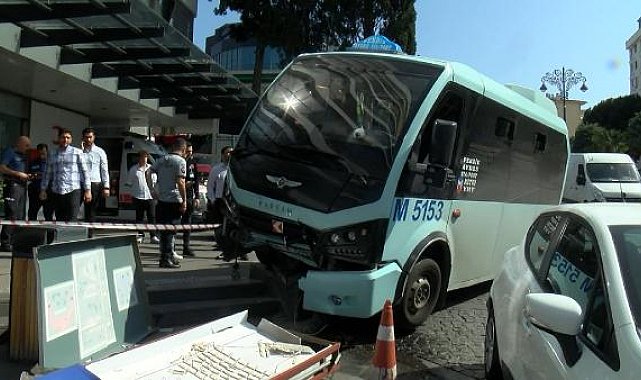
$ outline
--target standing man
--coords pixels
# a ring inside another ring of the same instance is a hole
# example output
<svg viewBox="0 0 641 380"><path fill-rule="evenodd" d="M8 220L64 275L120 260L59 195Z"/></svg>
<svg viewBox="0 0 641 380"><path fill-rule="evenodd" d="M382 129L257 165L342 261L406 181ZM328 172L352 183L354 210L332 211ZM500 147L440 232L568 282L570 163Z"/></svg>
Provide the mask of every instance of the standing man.
<svg viewBox="0 0 641 380"><path fill-rule="evenodd" d="M47 200L52 203L57 221L77 221L81 200L87 203L92 201L90 176L82 149L71 146L72 134L70 130L61 128L59 131L58 146L50 155L47 161L46 171L41 184L40 199L44 201L48 198L47 188L51 188L50 195L52 199Z"/></svg>
<svg viewBox="0 0 641 380"><path fill-rule="evenodd" d="M187 207L181 218L181 224L191 224L193 211L199 206L199 174L198 174L196 162L193 157L193 145L188 141L185 152L185 157L187 168L185 183L187 198ZM190 231L185 230L183 233L183 256L195 256L194 252L190 249Z"/></svg>
<svg viewBox="0 0 641 380"><path fill-rule="evenodd" d="M232 146L224 146L221 151L221 162L215 165L211 170L208 177L207 190L208 205L207 206L211 221L214 223L222 223L224 214L222 210L224 206L222 198L223 194L225 180L227 173L229 160L233 151Z"/></svg>
<svg viewBox="0 0 641 380"><path fill-rule="evenodd" d="M225 203L223 197L225 182L228 170L229 161L233 151L232 146L224 146L221 151L221 162L215 165L211 170L208 177L207 190L207 195L208 201L207 208L210 221L216 224L223 224ZM214 236L220 249L221 247L221 227L214 228ZM230 260L224 252L217 257L219 259ZM242 260L247 260L247 255L243 254L238 257Z"/></svg>
<svg viewBox="0 0 641 380"><path fill-rule="evenodd" d="M157 160L152 166L150 170L157 175L156 198L158 201L156 208L156 219L158 224L171 224L175 225L180 223L181 215L187 210L187 197L185 183L186 169L186 162L184 156L187 144L183 138L177 138L172 146L172 152ZM160 233L160 259L159 266L162 268L178 268L181 266L177 261L183 257L175 253L175 231L162 230Z"/></svg>
<svg viewBox="0 0 641 380"><path fill-rule="evenodd" d="M155 187L156 181L156 174L150 174L149 170L151 166L148 162L149 153L144 150L139 151L138 163L131 166L129 170L125 186L129 187L131 192L133 202L136 214L136 224L142 224L146 212L147 223L151 224L155 224L155 202L153 198L151 190ZM159 240L154 231L150 231L150 242L159 244ZM138 242L142 243L144 236L144 231L138 231Z"/></svg>
<svg viewBox="0 0 641 380"><path fill-rule="evenodd" d="M91 184L91 201L84 203L84 218L86 222L93 222L95 219L95 213L101 199L109 196L109 180L108 161L106 153L104 150L95 144L95 131L91 128L85 128L82 132L82 147L89 172ZM93 229L89 229L89 237L93 236Z"/></svg>
<svg viewBox="0 0 641 380"><path fill-rule="evenodd" d="M0 171L4 176L4 186L3 193L5 218L12 221L19 220L23 220L25 216L25 208L27 183L29 176L26 171L26 154L31 144L30 139L26 136L21 136L17 138L14 146L6 148L2 154L0 162ZM0 235L0 250L7 252L11 252L12 238L15 226L3 226Z"/></svg>
<svg viewBox="0 0 641 380"><path fill-rule="evenodd" d="M29 204L27 216L29 221L37 220L37 216L40 209L42 206L45 219L49 221L53 220L53 208L50 202L40 200L39 195L43 176L46 169L48 153L48 148L47 144L37 144L37 157L29 162L28 169L31 181L28 186L28 194Z"/></svg>

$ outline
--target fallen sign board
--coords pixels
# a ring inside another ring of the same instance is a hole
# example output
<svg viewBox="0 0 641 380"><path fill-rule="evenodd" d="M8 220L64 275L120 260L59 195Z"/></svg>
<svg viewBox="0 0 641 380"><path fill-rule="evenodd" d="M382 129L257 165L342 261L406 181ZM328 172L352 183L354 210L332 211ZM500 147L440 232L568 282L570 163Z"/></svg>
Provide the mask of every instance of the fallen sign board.
<svg viewBox="0 0 641 380"><path fill-rule="evenodd" d="M256 327L247 321L247 310L131 349L102 360L85 365L82 369L71 367L50 373L40 378L44 380L65 379L91 379L110 380L139 379L149 380L172 379L180 380L203 379L270 379L274 380L295 379L321 379L334 371L340 358L340 344L317 339L302 338L264 319Z"/></svg>

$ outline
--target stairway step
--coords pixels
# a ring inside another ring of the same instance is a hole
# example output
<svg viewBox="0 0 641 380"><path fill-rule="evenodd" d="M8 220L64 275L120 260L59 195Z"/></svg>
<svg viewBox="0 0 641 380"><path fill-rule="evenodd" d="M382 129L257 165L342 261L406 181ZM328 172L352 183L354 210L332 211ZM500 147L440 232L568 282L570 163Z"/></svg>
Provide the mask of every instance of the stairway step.
<svg viewBox="0 0 641 380"><path fill-rule="evenodd" d="M280 300L269 297L256 297L246 298L233 298L209 301L198 301L153 305L151 307L152 314L156 319L156 327L169 327L184 326L201 324L248 309L250 315L256 314L261 315L268 315L276 313L280 310Z"/></svg>
<svg viewBox="0 0 641 380"><path fill-rule="evenodd" d="M178 278L156 279L149 279L145 281L147 290L149 292L176 290L180 289L184 290L206 288L213 288L217 287L238 285L243 286L250 284L262 283L262 281L249 278L243 278L233 281L229 275L216 275L214 276L187 276Z"/></svg>
<svg viewBox="0 0 641 380"><path fill-rule="evenodd" d="M255 280L240 280L238 281L229 281L211 284L213 286L206 286L206 284L196 284L192 287L181 287L164 289L154 288L157 290L148 291L147 295L150 304L154 305L159 304L166 304L183 303L195 301L209 301L239 298L250 299L257 296L262 296L266 294L268 289L263 282Z"/></svg>

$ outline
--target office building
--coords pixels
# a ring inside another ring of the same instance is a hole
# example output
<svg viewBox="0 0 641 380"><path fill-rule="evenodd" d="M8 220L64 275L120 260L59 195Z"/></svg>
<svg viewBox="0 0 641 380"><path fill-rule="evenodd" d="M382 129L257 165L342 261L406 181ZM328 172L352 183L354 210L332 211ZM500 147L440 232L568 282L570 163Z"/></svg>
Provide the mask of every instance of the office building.
<svg viewBox="0 0 641 380"><path fill-rule="evenodd" d="M98 132L98 136L119 135L126 130L149 134L169 131L218 133L219 120L242 118L255 102L256 96L191 42L197 0L13 0L0 2L0 83L0 147L7 147L21 134L30 136L33 143L52 143L55 132L51 127L57 125L71 129L78 144L82 128L93 126Z"/></svg>
<svg viewBox="0 0 641 380"><path fill-rule="evenodd" d="M637 31L626 41L626 48L629 52L630 81L630 94L636 94L641 95L641 17L637 21L639 26Z"/></svg>
<svg viewBox="0 0 641 380"><path fill-rule="evenodd" d="M244 83L251 87L254 69L256 43L255 39L249 39L245 41L239 41L233 38L230 32L233 24L225 24L215 30L215 34L206 39L205 49L206 53L224 69ZM266 88L284 67L283 56L278 49L268 46L265 50L262 71L262 89Z"/></svg>

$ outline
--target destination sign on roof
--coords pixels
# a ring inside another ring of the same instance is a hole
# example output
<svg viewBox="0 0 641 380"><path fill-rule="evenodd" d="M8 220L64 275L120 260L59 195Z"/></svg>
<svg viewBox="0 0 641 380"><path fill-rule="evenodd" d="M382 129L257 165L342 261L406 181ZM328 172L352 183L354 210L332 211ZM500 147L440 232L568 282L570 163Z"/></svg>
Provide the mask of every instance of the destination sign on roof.
<svg viewBox="0 0 641 380"><path fill-rule="evenodd" d="M366 38L360 41L355 43L349 50L356 51L369 51L390 53L401 54L403 53L402 48L397 44L393 42L386 37L381 35L375 35Z"/></svg>

